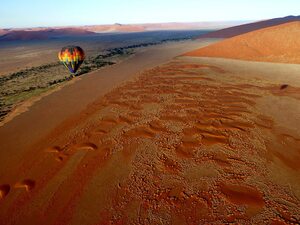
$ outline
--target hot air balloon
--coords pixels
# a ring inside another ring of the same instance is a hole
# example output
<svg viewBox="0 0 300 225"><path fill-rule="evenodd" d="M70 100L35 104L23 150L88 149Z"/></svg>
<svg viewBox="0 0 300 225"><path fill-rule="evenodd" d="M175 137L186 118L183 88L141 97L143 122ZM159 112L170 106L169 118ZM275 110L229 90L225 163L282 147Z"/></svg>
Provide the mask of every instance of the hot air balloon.
<svg viewBox="0 0 300 225"><path fill-rule="evenodd" d="M73 75L75 75L80 66L83 62L85 58L85 54L82 48L78 46L66 46L65 48L64 46L58 54L58 57L59 59L72 74Z"/></svg>

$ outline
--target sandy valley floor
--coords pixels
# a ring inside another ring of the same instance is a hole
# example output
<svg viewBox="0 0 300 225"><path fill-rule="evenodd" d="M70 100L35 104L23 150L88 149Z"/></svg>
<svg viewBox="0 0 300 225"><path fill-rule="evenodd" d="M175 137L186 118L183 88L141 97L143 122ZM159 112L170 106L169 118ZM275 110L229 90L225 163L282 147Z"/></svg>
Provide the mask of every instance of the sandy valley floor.
<svg viewBox="0 0 300 225"><path fill-rule="evenodd" d="M17 157L10 157L10 153L1 153L1 165L0 196L0 224L172 224L296 224L300 222L300 165L300 94L299 65L260 63L233 60L184 57L178 57L162 65L145 71L141 75L114 89L88 106L80 114L73 116L59 125L49 134L29 148L19 152Z"/></svg>

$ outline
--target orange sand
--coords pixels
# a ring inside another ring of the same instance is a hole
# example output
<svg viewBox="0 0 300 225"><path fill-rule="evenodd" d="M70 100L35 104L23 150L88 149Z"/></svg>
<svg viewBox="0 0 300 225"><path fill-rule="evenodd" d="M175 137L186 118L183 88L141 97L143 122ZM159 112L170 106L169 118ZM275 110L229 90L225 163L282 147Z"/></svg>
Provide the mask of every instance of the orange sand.
<svg viewBox="0 0 300 225"><path fill-rule="evenodd" d="M273 26L276 26L282 24L296 21L300 21L300 16L286 16L288 17L270 19L251 23L244 24L236 26L231 26L231 27L215 31L202 35L198 38L228 38L243 34L257 30Z"/></svg>
<svg viewBox="0 0 300 225"><path fill-rule="evenodd" d="M184 54L187 56L210 57L216 57L238 59L256 61L258 61L288 63L300 63L300 39L298 38L300 35L300 22L292 22L289 23L259 30L245 34L231 38L203 48Z"/></svg>
<svg viewBox="0 0 300 225"><path fill-rule="evenodd" d="M180 57L161 66L145 71L138 77L114 89L88 106L85 110L60 124L41 140L22 152L21 162L14 164L10 153L4 154L2 158L13 162L1 172L0 189L0 224L68 224L73 225L88 224L205 224L296 224L300 222L299 208L300 204L300 181L298 165L300 140L300 121L298 117L300 109L289 111L276 105L295 104L300 102L300 84L292 81L292 73L287 77L265 71L268 76L261 75L257 79L258 68L264 68L264 64L250 66L246 74L242 74L238 65L223 65L222 63L204 62L199 58ZM263 107L269 104L276 108L271 113ZM282 87L282 80L292 82ZM285 65L286 71L293 72L289 65ZM278 100L281 104L272 104Z"/></svg>

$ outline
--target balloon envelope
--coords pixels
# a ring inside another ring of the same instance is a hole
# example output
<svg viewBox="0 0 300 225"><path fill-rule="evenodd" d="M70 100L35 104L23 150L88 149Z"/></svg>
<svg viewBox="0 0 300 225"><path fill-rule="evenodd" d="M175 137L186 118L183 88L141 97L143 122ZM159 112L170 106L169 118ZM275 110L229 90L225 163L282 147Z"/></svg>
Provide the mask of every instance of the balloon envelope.
<svg viewBox="0 0 300 225"><path fill-rule="evenodd" d="M68 68L71 73L75 74L78 69L84 60L85 56L85 54L82 48L78 46L67 46L62 48L58 55L59 60Z"/></svg>

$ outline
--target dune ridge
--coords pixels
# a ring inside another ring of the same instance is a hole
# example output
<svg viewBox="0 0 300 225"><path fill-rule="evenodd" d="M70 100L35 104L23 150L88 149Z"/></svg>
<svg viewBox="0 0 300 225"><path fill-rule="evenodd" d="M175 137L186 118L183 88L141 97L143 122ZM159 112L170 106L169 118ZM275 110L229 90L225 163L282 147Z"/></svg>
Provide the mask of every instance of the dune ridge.
<svg viewBox="0 0 300 225"><path fill-rule="evenodd" d="M245 60L286 63L293 63L297 64L300 63L300 42L299 38L300 32L300 22L293 22L289 23L267 28L255 31L228 39L222 41L211 45L185 54L186 56L203 57L211 57L228 58Z"/></svg>
<svg viewBox="0 0 300 225"><path fill-rule="evenodd" d="M200 38L228 38L243 34L254 31L256 30L278 25L295 21L300 21L300 16L286 16L288 17L270 19L246 24L244 24L223 29L211 32L207 34L201 36Z"/></svg>
<svg viewBox="0 0 300 225"><path fill-rule="evenodd" d="M62 28L60 29L54 29L34 30L16 30L8 31L1 36L0 37L0 41L14 41L19 40L23 41L28 40L46 40L51 38L55 38L63 36L75 36L86 35L90 35L94 34L94 32L86 30L79 28Z"/></svg>

